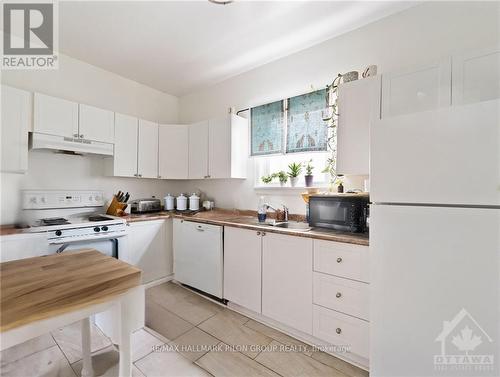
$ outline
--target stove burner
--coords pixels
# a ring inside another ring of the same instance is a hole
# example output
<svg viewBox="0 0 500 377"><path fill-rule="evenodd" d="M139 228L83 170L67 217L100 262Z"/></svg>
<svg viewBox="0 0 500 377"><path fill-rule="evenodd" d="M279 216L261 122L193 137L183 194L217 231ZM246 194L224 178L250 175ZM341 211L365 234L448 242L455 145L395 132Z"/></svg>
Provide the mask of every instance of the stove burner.
<svg viewBox="0 0 500 377"><path fill-rule="evenodd" d="M101 215L93 215L88 217L88 220L92 222L97 222L102 221L113 220L112 218Z"/></svg>
<svg viewBox="0 0 500 377"><path fill-rule="evenodd" d="M61 225L70 224L70 223L67 219L58 217L54 218L49 218L41 219L41 223L48 226L57 225Z"/></svg>

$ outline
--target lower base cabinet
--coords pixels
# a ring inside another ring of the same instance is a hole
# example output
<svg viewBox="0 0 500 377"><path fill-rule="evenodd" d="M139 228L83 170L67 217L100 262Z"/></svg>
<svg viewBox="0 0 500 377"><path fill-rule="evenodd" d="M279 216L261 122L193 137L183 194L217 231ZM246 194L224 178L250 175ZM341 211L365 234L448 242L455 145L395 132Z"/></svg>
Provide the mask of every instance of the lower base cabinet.
<svg viewBox="0 0 500 377"><path fill-rule="evenodd" d="M150 221L133 222L128 224L128 239L125 255L120 258L142 270L142 282L143 284L169 276L173 273L172 232L172 220L154 220Z"/></svg>
<svg viewBox="0 0 500 377"><path fill-rule="evenodd" d="M308 334L312 334L312 266L313 260L312 239L278 234L264 233L262 240L262 311L263 315Z"/></svg>
<svg viewBox="0 0 500 377"><path fill-rule="evenodd" d="M49 245L46 233L34 233L28 234L20 234L8 235L0 237L0 262L4 262L21 259L40 256L48 254Z"/></svg>

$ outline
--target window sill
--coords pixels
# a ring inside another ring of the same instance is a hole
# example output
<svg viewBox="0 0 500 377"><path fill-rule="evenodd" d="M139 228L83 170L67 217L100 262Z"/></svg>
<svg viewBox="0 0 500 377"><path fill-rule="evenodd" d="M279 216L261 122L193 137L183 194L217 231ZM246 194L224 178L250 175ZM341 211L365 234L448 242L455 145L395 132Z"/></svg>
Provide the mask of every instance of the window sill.
<svg viewBox="0 0 500 377"><path fill-rule="evenodd" d="M330 187L327 185L322 185L320 184L313 187L298 186L294 187L288 186L276 186L272 185L262 186L254 186L254 192L259 193L280 192L284 194L295 195L298 193L307 192L308 190L312 190L327 191Z"/></svg>

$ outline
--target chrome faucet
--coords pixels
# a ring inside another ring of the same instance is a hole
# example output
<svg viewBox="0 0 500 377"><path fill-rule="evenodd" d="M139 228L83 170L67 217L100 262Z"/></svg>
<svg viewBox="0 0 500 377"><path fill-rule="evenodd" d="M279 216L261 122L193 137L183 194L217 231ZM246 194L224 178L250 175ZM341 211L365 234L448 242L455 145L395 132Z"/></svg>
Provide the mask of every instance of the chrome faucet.
<svg viewBox="0 0 500 377"><path fill-rule="evenodd" d="M285 205L281 205L283 206L284 219L283 222L288 222L289 213L289 209ZM279 212L279 210L271 205L266 203L265 205L267 209L270 209L277 213Z"/></svg>

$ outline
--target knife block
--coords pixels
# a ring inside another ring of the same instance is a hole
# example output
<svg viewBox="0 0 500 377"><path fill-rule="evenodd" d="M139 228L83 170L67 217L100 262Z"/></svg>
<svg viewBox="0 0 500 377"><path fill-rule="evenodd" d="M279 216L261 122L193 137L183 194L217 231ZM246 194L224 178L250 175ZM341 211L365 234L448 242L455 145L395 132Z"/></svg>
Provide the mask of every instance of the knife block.
<svg viewBox="0 0 500 377"><path fill-rule="evenodd" d="M127 206L127 204L122 202L119 202L116 197L117 196L113 196L113 198L106 212L106 214L114 216L122 216L124 215L124 211Z"/></svg>

